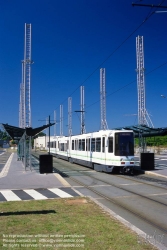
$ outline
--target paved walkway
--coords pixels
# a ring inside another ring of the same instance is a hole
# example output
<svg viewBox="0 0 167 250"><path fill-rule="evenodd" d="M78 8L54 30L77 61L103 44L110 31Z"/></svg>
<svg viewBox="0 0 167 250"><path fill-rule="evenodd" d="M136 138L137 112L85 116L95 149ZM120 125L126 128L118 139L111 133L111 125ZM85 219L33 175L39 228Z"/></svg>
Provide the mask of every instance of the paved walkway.
<svg viewBox="0 0 167 250"><path fill-rule="evenodd" d="M137 166L135 167L136 171L142 174L151 175L157 177L155 176L160 177L167 178L167 167L162 165L156 166L156 162L155 165L155 169L153 170L148 170L150 171L145 170L141 170L140 166ZM162 155L155 155L156 160L157 159L161 156L162 158ZM165 158L166 161L166 155L164 156Z"/></svg>
<svg viewBox="0 0 167 250"><path fill-rule="evenodd" d="M167 178L167 168L165 169L166 168L163 169L158 168L160 169L156 168L154 169L156 170L150 170L152 171L148 170L150 171L144 170L139 169L141 168L136 168L137 171L142 174L150 175L160 177Z"/></svg>
<svg viewBox="0 0 167 250"><path fill-rule="evenodd" d="M57 173L45 174L39 174L39 165L35 158L33 160L33 165L32 169L25 169L23 165L22 161L17 161L17 153L12 153L3 169L0 174L0 201L11 200L19 200L40 199L55 198L59 197L66 198L80 195ZM36 165L35 163L36 160Z"/></svg>

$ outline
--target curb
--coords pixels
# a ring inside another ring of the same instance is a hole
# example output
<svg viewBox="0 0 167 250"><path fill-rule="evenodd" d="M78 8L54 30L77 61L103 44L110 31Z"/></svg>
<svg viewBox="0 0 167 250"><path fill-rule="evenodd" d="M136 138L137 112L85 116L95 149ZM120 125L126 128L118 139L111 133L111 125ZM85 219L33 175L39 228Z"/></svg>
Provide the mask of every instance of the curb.
<svg viewBox="0 0 167 250"><path fill-rule="evenodd" d="M145 170L147 171L139 169L135 169L133 170L139 174L143 174L156 176L160 177L167 178L167 176L162 174L157 173L152 171L149 171Z"/></svg>
<svg viewBox="0 0 167 250"><path fill-rule="evenodd" d="M98 201L94 198L90 196L86 196L88 197L95 203L110 215L110 216L115 218L116 219L128 228L130 229L137 234L138 241L140 244L140 240L143 239L145 243L146 242L150 243L151 245L155 247L159 250L167 250L167 247L164 245L160 243L153 240L153 238L152 238L143 231L138 228L134 225L129 222L122 217L115 213L115 212L108 208L104 205Z"/></svg>

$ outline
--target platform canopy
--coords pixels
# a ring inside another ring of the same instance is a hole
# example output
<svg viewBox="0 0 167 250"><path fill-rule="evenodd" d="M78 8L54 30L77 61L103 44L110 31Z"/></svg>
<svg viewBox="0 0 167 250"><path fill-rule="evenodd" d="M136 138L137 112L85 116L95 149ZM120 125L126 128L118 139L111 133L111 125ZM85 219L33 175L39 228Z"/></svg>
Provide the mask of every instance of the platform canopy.
<svg viewBox="0 0 167 250"><path fill-rule="evenodd" d="M24 133L26 132L27 137L28 136L32 136L32 137L36 135L45 129L55 124L53 123L49 123L51 124L40 126L42 127L33 128L29 127L25 128L25 129L13 126L6 124L2 124L2 125L5 130L13 140L20 140Z"/></svg>
<svg viewBox="0 0 167 250"><path fill-rule="evenodd" d="M131 125L133 126L129 126L114 128L116 130L133 130L134 132L135 138L136 138L140 137L138 136L147 137L164 136L167 135L167 127L163 128L152 128L145 125Z"/></svg>

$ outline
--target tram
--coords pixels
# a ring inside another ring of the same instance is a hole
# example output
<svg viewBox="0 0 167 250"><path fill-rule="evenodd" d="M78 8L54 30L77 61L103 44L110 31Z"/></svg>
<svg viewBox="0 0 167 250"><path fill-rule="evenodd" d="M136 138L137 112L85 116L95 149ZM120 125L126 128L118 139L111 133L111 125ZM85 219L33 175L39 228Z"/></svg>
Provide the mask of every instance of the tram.
<svg viewBox="0 0 167 250"><path fill-rule="evenodd" d="M112 172L115 170L119 170L122 174L123 173L133 172L134 163L134 135L133 131L129 130L101 130L97 132L83 134L79 135L69 136L57 136L47 145L50 152L55 157L67 160L72 163L76 163L92 168L97 171Z"/></svg>

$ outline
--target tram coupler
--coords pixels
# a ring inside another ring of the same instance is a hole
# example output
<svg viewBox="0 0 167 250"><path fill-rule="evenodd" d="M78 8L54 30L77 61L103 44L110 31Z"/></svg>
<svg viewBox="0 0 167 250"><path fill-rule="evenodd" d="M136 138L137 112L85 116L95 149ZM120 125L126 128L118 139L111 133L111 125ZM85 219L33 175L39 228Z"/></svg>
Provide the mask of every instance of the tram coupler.
<svg viewBox="0 0 167 250"><path fill-rule="evenodd" d="M124 174L122 175L127 174L133 175L134 169L134 167L132 166L123 166L125 167L121 167L120 170L120 174Z"/></svg>

